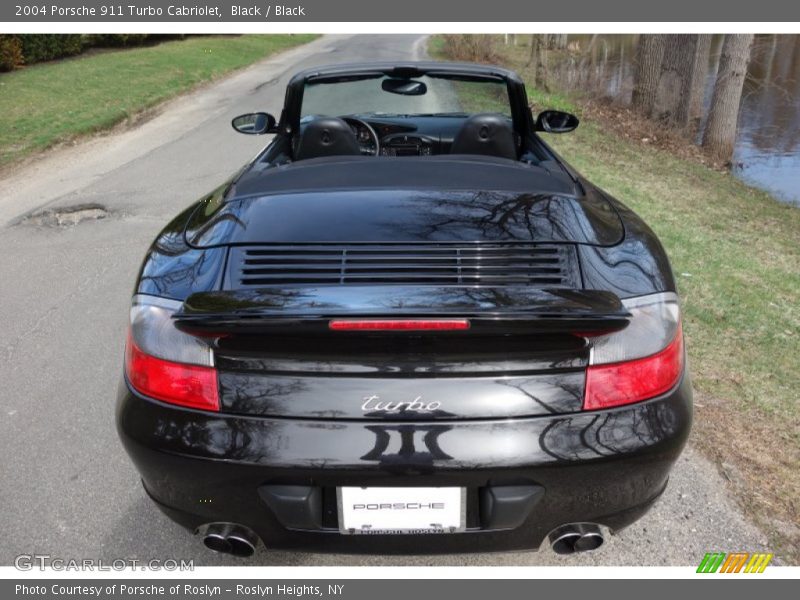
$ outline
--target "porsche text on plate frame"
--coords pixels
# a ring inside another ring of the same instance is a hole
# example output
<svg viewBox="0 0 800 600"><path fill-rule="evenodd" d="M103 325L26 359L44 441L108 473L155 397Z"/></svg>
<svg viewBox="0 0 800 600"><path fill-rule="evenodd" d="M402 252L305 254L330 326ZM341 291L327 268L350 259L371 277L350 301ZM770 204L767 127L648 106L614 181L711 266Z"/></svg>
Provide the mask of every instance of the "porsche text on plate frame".
<svg viewBox="0 0 800 600"><path fill-rule="evenodd" d="M339 509L340 532L344 534L363 534L367 535L388 534L456 533L464 531L466 526L465 502L466 492L465 488L452 488L390 487L384 488L345 487L337 489L337 502Z"/></svg>

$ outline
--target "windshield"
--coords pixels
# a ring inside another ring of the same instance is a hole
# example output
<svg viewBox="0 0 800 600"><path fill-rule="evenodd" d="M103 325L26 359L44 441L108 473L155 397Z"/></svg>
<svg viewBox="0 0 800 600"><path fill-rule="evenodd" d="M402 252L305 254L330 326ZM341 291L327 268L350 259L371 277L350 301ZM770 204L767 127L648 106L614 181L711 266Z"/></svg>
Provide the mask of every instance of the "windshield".
<svg viewBox="0 0 800 600"><path fill-rule="evenodd" d="M305 86L300 117L316 116L367 115L404 116L408 115L463 116L477 112L493 112L511 116L507 87L504 81L482 80L457 80L423 76L414 78L412 83L418 82L425 85L415 87L417 94L409 95L385 90L387 80L392 79L385 76L347 81L308 82Z"/></svg>

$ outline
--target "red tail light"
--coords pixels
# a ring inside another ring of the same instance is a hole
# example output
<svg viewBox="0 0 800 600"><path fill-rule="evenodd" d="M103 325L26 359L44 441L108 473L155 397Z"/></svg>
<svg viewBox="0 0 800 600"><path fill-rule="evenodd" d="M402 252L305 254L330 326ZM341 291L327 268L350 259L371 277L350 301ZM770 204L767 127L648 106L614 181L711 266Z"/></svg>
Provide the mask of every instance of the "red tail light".
<svg viewBox="0 0 800 600"><path fill-rule="evenodd" d="M181 302L160 298L140 295L135 297L131 308L130 327L126 348L125 369L128 381L135 390L146 396L169 403L202 410L219 411L217 372L213 365L213 353L206 342L176 329L172 321L172 314L181 306Z"/></svg>
<svg viewBox="0 0 800 600"><path fill-rule="evenodd" d="M604 365L591 365L587 370L584 410L601 409L638 402L661 395L676 385L682 373L684 364L684 352L682 331L679 325L675 339L663 350L651 356L630 361Z"/></svg>
<svg viewBox="0 0 800 600"><path fill-rule="evenodd" d="M212 367L177 363L150 356L139 349L129 334L126 350L126 373L131 386L143 395L169 403L197 409L219 411L219 402L216 370Z"/></svg>
<svg viewBox="0 0 800 600"><path fill-rule="evenodd" d="M407 319L397 320L375 319L355 319L351 320L330 320L329 329L336 331L414 331L433 330L437 331L454 330L467 330L470 326L469 320L463 319Z"/></svg>
<svg viewBox="0 0 800 600"><path fill-rule="evenodd" d="M656 397L672 389L679 381L684 369L685 358L678 300L674 293L668 292L626 299L623 303L632 315L629 325L624 330L589 339L592 345L590 363L587 369L584 402L584 410L595 410L630 404Z"/></svg>

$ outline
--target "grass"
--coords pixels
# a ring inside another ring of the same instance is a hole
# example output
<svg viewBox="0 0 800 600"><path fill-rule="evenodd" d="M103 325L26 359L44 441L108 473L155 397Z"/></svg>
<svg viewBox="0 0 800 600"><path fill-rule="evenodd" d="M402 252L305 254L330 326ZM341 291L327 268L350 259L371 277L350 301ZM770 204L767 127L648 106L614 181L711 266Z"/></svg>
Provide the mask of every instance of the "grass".
<svg viewBox="0 0 800 600"><path fill-rule="evenodd" d="M21 70L0 75L0 168L52 146L107 129L160 103L206 82L253 63L274 53L308 42L316 37L312 35L248 35L239 37L219 36L193 37L180 41L165 42L154 46L98 53L67 60L35 65Z"/></svg>
<svg viewBox="0 0 800 600"><path fill-rule="evenodd" d="M600 123L585 122L572 134L547 136L547 141L588 179L631 207L653 228L668 252L682 299L684 326L696 401L693 441L718 464L748 514L767 531L786 561L796 563L800 558L800 363L800 209L776 201L769 194L747 186L728 174L612 134ZM548 107L581 113L581 99L528 89L530 100L537 109ZM519 49L517 57L505 62L527 76ZM435 37L431 53L437 51Z"/></svg>
<svg viewBox="0 0 800 600"><path fill-rule="evenodd" d="M729 175L606 135L600 127L587 123L572 136L560 136L552 145L589 179L633 208L656 232L668 252L682 297L684 325L697 406L694 441L713 458L738 490L742 502L763 528L782 538L781 530L790 532L790 538L779 542L787 553L799 556L797 523L800 511L800 412L798 405L800 372L800 210L778 202L765 193L746 186Z"/></svg>

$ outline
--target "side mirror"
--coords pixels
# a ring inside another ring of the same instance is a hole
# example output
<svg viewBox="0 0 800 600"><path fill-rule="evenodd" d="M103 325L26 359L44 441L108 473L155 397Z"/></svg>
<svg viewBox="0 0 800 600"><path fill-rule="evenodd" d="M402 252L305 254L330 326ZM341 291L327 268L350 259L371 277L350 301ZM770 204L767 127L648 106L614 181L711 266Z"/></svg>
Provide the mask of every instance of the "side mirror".
<svg viewBox="0 0 800 600"><path fill-rule="evenodd" d="M382 90L386 92L396 94L408 96L419 96L427 93L427 87L424 82L408 79L402 79L392 78L390 79L384 79L381 84Z"/></svg>
<svg viewBox="0 0 800 600"><path fill-rule="evenodd" d="M244 114L236 117L232 120L231 125L237 132L252 135L258 135L276 132L276 119L270 114L262 112Z"/></svg>
<svg viewBox="0 0 800 600"><path fill-rule="evenodd" d="M548 133L566 133L575 130L579 124L579 119L573 114L561 111L553 110L544 110L537 116L535 127L536 130Z"/></svg>

